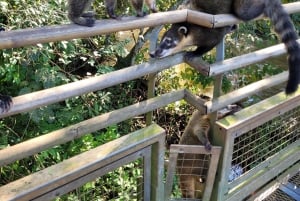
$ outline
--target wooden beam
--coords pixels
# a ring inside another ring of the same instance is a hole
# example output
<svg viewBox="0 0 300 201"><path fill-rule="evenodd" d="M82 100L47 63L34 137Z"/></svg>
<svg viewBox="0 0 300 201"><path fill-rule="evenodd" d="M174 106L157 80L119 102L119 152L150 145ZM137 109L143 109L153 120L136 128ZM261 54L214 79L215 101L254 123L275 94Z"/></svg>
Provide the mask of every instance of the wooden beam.
<svg viewBox="0 0 300 201"><path fill-rule="evenodd" d="M217 111L227 106L228 105L235 103L243 99L260 91L271 88L284 82L287 81L288 76L288 72L284 72L279 74L256 82L248 85L244 87L231 92L217 98L211 101L209 101L205 104L207 108L207 112L210 113Z"/></svg>
<svg viewBox="0 0 300 201"><path fill-rule="evenodd" d="M148 74L155 73L163 70L183 62L183 53L179 54L173 55L173 56L151 62L133 66L109 73L102 75L63 85L43 90L30 93L13 98L13 102L14 104L10 111L4 114L0 114L0 118L6 117L11 115L29 111L36 108L58 102L63 101L68 98L81 95L90 92L100 90L122 83L139 78Z"/></svg>
<svg viewBox="0 0 300 201"><path fill-rule="evenodd" d="M177 11L172 11L156 13L143 17L124 17L120 20L109 19L103 20L97 20L94 27L89 27L81 26L74 24L70 24L51 26L47 26L36 28L31 28L19 30L14 30L10 31L0 32L0 49L3 49L20 47L42 43L54 42L55 41L70 40L76 38L85 38L89 37L103 34L107 34L115 32L156 26L171 23L176 23L186 21L187 15L187 10L175 10Z"/></svg>
<svg viewBox="0 0 300 201"><path fill-rule="evenodd" d="M209 76L215 76L224 73L228 71L235 70L246 66L252 64L262 61L266 59L282 55L282 54L287 53L285 49L284 44L280 44L269 47L246 54L221 61L210 65ZM298 39L297 42L300 43L300 39Z"/></svg>
<svg viewBox="0 0 300 201"><path fill-rule="evenodd" d="M37 137L15 145L0 150L0 166L3 166L13 162L35 154L52 147L58 145L68 142L75 139L79 138L85 134L97 131L110 125L118 123L131 118L154 110L167 105L176 101L183 99L185 95L184 90L177 91L166 94L129 106L92 118L62 129Z"/></svg>

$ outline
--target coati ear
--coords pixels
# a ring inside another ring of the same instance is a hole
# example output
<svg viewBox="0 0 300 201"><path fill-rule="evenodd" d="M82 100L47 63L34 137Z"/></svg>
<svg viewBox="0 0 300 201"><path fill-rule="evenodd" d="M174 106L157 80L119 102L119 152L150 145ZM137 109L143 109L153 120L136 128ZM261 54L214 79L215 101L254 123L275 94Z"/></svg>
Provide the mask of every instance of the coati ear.
<svg viewBox="0 0 300 201"><path fill-rule="evenodd" d="M180 28L179 26L178 33L183 35L186 36L187 36L188 32L188 28L184 26L181 26Z"/></svg>

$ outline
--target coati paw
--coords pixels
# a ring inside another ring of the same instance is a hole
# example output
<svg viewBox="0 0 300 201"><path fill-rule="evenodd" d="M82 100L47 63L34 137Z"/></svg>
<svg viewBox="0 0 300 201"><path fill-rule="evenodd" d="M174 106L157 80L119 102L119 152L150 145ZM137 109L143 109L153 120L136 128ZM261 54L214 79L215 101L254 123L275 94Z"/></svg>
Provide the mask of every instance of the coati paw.
<svg viewBox="0 0 300 201"><path fill-rule="evenodd" d="M136 16L139 17L143 17L147 15L147 13L145 12L138 12Z"/></svg>
<svg viewBox="0 0 300 201"><path fill-rule="evenodd" d="M0 95L0 107L1 113L3 113L8 112L13 104L12 99L10 96L2 95Z"/></svg>
<svg viewBox="0 0 300 201"><path fill-rule="evenodd" d="M88 18L90 17L84 19L86 19L86 26L91 27L93 27L95 23L95 19L93 18Z"/></svg>
<svg viewBox="0 0 300 201"><path fill-rule="evenodd" d="M151 11L153 13L157 13L158 11L158 9L156 8L152 8Z"/></svg>
<svg viewBox="0 0 300 201"><path fill-rule="evenodd" d="M206 142L205 145L205 150L207 151L211 151L212 147L210 143L211 142Z"/></svg>

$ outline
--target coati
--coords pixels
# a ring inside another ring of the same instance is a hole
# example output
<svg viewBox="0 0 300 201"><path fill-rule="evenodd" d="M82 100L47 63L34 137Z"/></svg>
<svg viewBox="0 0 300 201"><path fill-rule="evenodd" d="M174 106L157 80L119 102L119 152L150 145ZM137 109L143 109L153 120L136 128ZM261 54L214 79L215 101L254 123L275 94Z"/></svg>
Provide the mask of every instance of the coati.
<svg viewBox="0 0 300 201"><path fill-rule="evenodd" d="M183 198L202 198L203 192L205 185L203 178L207 175L208 167L208 162L207 155L201 154L181 153L178 155L177 166L177 172L179 176L180 186ZM200 111L196 110L192 115L189 121L179 142L179 144L192 145L204 145L206 150L211 151L211 144L208 137L208 133L210 129L210 121L208 115L203 115Z"/></svg>
<svg viewBox="0 0 300 201"><path fill-rule="evenodd" d="M244 21L248 21L257 17L262 14L270 18L271 22L273 23L275 32L280 36L281 40L285 45L288 54L289 74L287 85L285 90L286 94L292 94L297 90L300 79L300 46L296 41L298 37L292 22L288 14L284 9L280 1L281 0L209 0L211 1L203 0L189 0L182 6L195 10L212 14L232 14ZM193 45L197 46L197 49L188 55L196 56L200 56L210 50L221 41L224 36L230 29L230 27L219 28L213 31L212 29L199 26L188 23L181 23L177 24L173 24L169 30L164 34L160 43L155 51L150 53L151 57L159 58L164 57L179 51L185 47Z"/></svg>
<svg viewBox="0 0 300 201"><path fill-rule="evenodd" d="M182 198L194 198L201 199L205 188L205 180L208 172L209 164L209 155L203 154L180 153L178 156L177 165L177 172L179 175L180 187L182 194ZM210 120L210 116L202 113L197 109L192 115L180 139L179 144L192 145L204 145L206 150L210 151L212 148L209 137L209 133L211 126ZM234 105L229 105L221 110L223 112L218 112L217 119L220 119L232 114L242 109L238 104L232 104Z"/></svg>
<svg viewBox="0 0 300 201"><path fill-rule="evenodd" d="M92 4L93 0L68 0L68 18L73 22L80 25L92 27L94 25L95 21L94 15L95 15L93 11L89 11L91 7L91 2ZM105 4L107 12L110 18L112 18L117 19L118 17L115 13L115 8L117 1L118 0L105 0ZM147 15L145 14L147 13L143 12L143 8L144 0L131 0L131 2L133 6L137 13L137 16L140 17ZM154 0L145 0L147 5L152 12L157 12L156 5L156 1Z"/></svg>

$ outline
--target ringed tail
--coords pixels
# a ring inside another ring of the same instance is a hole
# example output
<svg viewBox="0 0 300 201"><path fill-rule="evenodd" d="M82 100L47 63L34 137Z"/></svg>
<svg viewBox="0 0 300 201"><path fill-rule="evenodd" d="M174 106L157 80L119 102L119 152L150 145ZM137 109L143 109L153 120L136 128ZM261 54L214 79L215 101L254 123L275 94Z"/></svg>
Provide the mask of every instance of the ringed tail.
<svg viewBox="0 0 300 201"><path fill-rule="evenodd" d="M300 46L298 42L297 43L298 36L291 20L288 13L284 9L280 2L276 0L269 0L270 3L267 1L265 9L265 15L270 18L271 22L273 23L275 32L280 36L282 43L284 43L288 56L289 74L286 89L285 91L287 95L294 93L297 89L300 82Z"/></svg>

